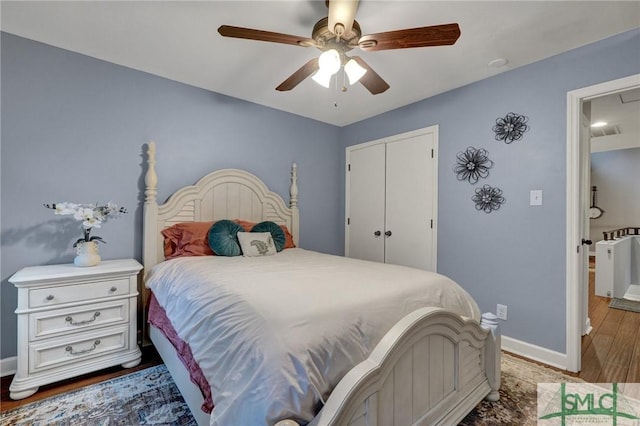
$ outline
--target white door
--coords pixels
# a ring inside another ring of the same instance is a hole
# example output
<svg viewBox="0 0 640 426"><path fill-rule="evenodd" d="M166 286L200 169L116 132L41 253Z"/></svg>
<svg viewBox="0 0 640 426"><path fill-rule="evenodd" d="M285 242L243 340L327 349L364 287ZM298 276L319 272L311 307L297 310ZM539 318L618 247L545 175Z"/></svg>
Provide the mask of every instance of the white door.
<svg viewBox="0 0 640 426"><path fill-rule="evenodd" d="M590 237L590 221L589 216L591 186L590 179L590 149L591 145L590 136L591 110L590 102L583 102L583 109L580 136L580 181L581 190L579 195L580 201L579 225L582 235L581 240L579 278L581 297L581 311L582 325L581 336L590 333L590 320L588 316L589 280L589 253L591 249L595 250L595 247L591 247L592 243Z"/></svg>
<svg viewBox="0 0 640 426"><path fill-rule="evenodd" d="M347 200L349 208L346 230L346 255L355 258L380 262L384 262L385 187L385 143L350 150L347 177Z"/></svg>
<svg viewBox="0 0 640 426"><path fill-rule="evenodd" d="M437 158L438 126L426 128L347 148L345 240L345 256L368 260L397 264L436 271L437 219Z"/></svg>
<svg viewBox="0 0 640 426"><path fill-rule="evenodd" d="M434 145L434 133L427 133L387 144L386 195L385 252L385 262L435 271L433 256L433 225L435 162L431 155Z"/></svg>

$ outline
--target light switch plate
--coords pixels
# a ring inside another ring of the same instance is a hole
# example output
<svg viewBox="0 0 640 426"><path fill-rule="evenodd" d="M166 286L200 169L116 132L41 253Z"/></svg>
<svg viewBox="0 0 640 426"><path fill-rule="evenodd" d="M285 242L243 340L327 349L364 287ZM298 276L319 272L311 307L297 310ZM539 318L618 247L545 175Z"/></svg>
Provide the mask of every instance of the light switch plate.
<svg viewBox="0 0 640 426"><path fill-rule="evenodd" d="M540 206L543 204L542 201L542 190L531 190L530 193L530 206Z"/></svg>

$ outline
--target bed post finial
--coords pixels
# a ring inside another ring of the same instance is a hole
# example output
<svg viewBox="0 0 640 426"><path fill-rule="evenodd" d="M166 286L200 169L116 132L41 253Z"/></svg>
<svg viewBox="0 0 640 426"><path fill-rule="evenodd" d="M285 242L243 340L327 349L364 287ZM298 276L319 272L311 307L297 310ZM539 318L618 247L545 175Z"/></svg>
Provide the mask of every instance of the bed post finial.
<svg viewBox="0 0 640 426"><path fill-rule="evenodd" d="M292 165L291 176L290 199L290 208L297 207L298 199L297 175L297 164L294 162Z"/></svg>
<svg viewBox="0 0 640 426"><path fill-rule="evenodd" d="M156 151L155 142L151 141L147 145L147 171L145 175L145 187L146 185L145 194L146 198L144 203L156 203L157 187L157 177L155 169L156 160L155 155Z"/></svg>

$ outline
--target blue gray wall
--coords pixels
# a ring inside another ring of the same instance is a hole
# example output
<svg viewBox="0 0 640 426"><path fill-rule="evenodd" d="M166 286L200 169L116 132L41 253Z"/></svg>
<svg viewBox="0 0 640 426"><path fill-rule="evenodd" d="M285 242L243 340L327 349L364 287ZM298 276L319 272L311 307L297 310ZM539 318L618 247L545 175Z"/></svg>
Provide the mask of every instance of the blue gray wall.
<svg viewBox="0 0 640 426"><path fill-rule="evenodd" d="M640 73L640 30L634 30L413 104L343 128L339 136L344 147L433 125L439 125L439 178L438 271L453 278L473 295L483 311L495 311L497 303L508 305L508 321L501 324L505 335L565 354L566 292L565 268L566 200L566 119L567 92L602 82ZM495 164L488 177L475 186L456 180L453 170L457 153L469 146L486 148ZM513 111L528 116L530 128L522 140L508 145L494 140L492 129L495 119ZM471 200L475 187L486 184L502 188L506 201L501 209L490 214L476 211ZM529 207L530 189L543 189L543 207Z"/></svg>
<svg viewBox="0 0 640 426"><path fill-rule="evenodd" d="M603 232L629 226L640 226L640 147L591 153L591 185L597 186L597 205L606 212L599 218L590 221L590 238L595 243L604 239ZM595 244L591 246L591 250L595 253ZM640 132L636 136L640 142Z"/></svg>
<svg viewBox="0 0 640 426"><path fill-rule="evenodd" d="M496 302L509 305L509 321L503 325L506 335L564 353L565 349L565 201L566 91L640 72L640 31L635 30L411 105L341 129L2 33L1 270L1 359L16 354L15 289L6 279L23 266L72 261L70 246L79 233L78 222L67 222L41 207L41 203L57 201L113 201L129 207L130 214L107 224L98 232L109 244L102 247L103 258L141 257L143 145L152 138L158 145L159 199L164 199L176 189L217 168L234 167L249 169L287 199L289 164L295 160L300 166L301 245L308 249L343 254L344 147L436 124L440 125L439 230L438 259L439 271L454 278L472 293L483 310L495 310ZM475 210L470 200L474 187L456 180L452 171L456 153L470 146L487 148L496 164L485 182L503 189L507 201L501 210L487 215ZM531 128L522 141L508 145L494 140L491 128L496 118L512 111L529 116ZM544 206L528 207L529 189L544 189Z"/></svg>
<svg viewBox="0 0 640 426"><path fill-rule="evenodd" d="M339 159L343 152L338 142L339 128L186 85L11 35L2 32L1 185L1 359L16 355L16 289L6 280L16 271L25 266L73 261L71 245L81 234L80 223L57 216L42 207L42 203L61 201L86 202L115 202L129 208L128 214L106 224L94 233L108 242L100 248L103 259L141 257L143 181L143 147L150 139L157 142L158 199L163 200L180 187L191 184L210 171L230 167L250 170L287 201L290 179L290 164L298 162L301 217L300 243L302 247L329 253L342 253L340 198L342 187Z"/></svg>

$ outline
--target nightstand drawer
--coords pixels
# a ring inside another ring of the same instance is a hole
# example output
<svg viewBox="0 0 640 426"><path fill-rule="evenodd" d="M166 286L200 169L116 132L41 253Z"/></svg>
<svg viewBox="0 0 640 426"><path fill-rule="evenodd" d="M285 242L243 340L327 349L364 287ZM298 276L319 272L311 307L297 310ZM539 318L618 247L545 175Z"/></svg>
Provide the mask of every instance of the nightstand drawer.
<svg viewBox="0 0 640 426"><path fill-rule="evenodd" d="M113 352L128 350L128 326L104 329L90 333L83 333L69 338L50 340L29 344L29 374L66 364L73 364Z"/></svg>
<svg viewBox="0 0 640 426"><path fill-rule="evenodd" d="M47 337L52 337L59 334L88 330L109 325L114 325L120 323L128 323L129 319L129 299L120 299L110 302L106 302L63 309L59 309L43 312L34 313L29 315L29 340L32 341Z"/></svg>
<svg viewBox="0 0 640 426"><path fill-rule="evenodd" d="M29 292L29 308L50 306L81 301L98 299L111 296L129 294L129 279L123 278L121 279L111 280L46 288L32 289Z"/></svg>

